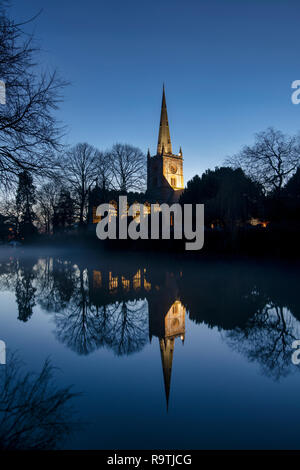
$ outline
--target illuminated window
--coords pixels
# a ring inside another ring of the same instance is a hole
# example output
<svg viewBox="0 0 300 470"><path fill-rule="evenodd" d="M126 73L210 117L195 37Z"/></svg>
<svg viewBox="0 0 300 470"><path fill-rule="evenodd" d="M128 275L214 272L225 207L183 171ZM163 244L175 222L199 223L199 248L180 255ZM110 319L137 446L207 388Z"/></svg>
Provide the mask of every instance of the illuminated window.
<svg viewBox="0 0 300 470"><path fill-rule="evenodd" d="M133 287L135 290L140 288L141 286L141 272L139 269L136 274L133 277Z"/></svg>
<svg viewBox="0 0 300 470"><path fill-rule="evenodd" d="M171 178L171 186L175 187L176 185L176 178Z"/></svg>
<svg viewBox="0 0 300 470"><path fill-rule="evenodd" d="M101 221L101 216L97 216L96 213L97 207L93 207L92 213L93 215L93 223L97 223Z"/></svg>
<svg viewBox="0 0 300 470"><path fill-rule="evenodd" d="M113 277L111 272L109 272L109 289L110 291L113 290L117 289L118 285L118 277Z"/></svg>
<svg viewBox="0 0 300 470"><path fill-rule="evenodd" d="M126 279L123 275L122 277L122 286L124 290L129 290L130 286L130 280Z"/></svg>

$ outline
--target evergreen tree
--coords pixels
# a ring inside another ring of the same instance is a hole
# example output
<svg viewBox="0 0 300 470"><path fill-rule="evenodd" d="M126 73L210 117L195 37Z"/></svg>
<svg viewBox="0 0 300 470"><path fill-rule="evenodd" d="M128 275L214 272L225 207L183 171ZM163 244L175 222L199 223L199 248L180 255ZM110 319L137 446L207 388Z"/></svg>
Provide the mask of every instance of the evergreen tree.
<svg viewBox="0 0 300 470"><path fill-rule="evenodd" d="M18 217L18 233L20 237L26 239L35 234L37 231L36 227L34 226L35 214L33 210L33 207L36 201L35 196L35 188L33 184L33 180L31 175L26 171L24 171L19 174L19 179L16 198L16 206Z"/></svg>
<svg viewBox="0 0 300 470"><path fill-rule="evenodd" d="M63 188L60 193L58 202L54 209L53 224L53 232L59 232L59 231L63 232L67 230L73 226L74 222L74 202L71 196L69 191Z"/></svg>
<svg viewBox="0 0 300 470"><path fill-rule="evenodd" d="M275 213L280 221L284 221L284 223L288 220L299 227L300 223L299 219L300 209L300 166L294 175L290 179L287 183L283 190L283 197L282 210L278 215L278 205L276 199L275 201L271 199L270 204L273 210L273 213Z"/></svg>
<svg viewBox="0 0 300 470"><path fill-rule="evenodd" d="M252 217L258 217L262 209L263 196L261 186L246 176L242 169L233 169L229 167L221 167L214 170L208 170L200 177L197 175L187 183L187 187L184 191L180 199L181 204L190 204L201 203L205 204L205 222L208 225L217 220L224 226L229 227L235 226L238 220L244 222Z"/></svg>

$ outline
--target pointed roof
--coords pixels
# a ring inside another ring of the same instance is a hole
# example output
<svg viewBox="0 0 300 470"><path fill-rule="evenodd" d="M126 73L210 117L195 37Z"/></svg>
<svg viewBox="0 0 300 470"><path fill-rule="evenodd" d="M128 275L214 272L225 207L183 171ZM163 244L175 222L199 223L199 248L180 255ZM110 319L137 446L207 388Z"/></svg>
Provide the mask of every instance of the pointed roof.
<svg viewBox="0 0 300 470"><path fill-rule="evenodd" d="M160 348L162 364L164 380L165 393L166 397L167 411L168 409L169 400L172 366L173 359L174 343L174 338L167 338L163 339L160 339Z"/></svg>
<svg viewBox="0 0 300 470"><path fill-rule="evenodd" d="M158 155L162 154L163 150L166 154L172 154L172 148L170 135L168 119L166 101L164 84L163 86L163 90L162 101L161 112L159 132L158 142L157 149L157 153Z"/></svg>

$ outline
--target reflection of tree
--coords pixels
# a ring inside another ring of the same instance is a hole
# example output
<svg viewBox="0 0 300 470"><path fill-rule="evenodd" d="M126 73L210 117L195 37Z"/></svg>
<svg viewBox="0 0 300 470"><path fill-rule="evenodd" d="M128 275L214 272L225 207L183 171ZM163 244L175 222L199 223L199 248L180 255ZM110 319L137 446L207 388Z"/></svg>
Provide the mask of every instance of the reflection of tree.
<svg viewBox="0 0 300 470"><path fill-rule="evenodd" d="M16 289L16 300L18 307L18 319L25 322L31 317L33 312L33 308L35 305L35 295L36 289L33 284L34 280L33 266L30 262L26 261L19 264L19 268L17 272Z"/></svg>
<svg viewBox="0 0 300 470"><path fill-rule="evenodd" d="M135 301L121 302L116 304L110 309L109 327L107 331L105 339L107 345L112 348L117 355L131 354L142 349L148 340L148 310L146 300L142 301L134 300Z"/></svg>
<svg viewBox="0 0 300 470"><path fill-rule="evenodd" d="M16 280L17 270L17 260L14 258L10 257L9 259L4 260L0 260L0 291L9 290L11 291L15 289L14 288Z"/></svg>
<svg viewBox="0 0 300 470"><path fill-rule="evenodd" d="M100 307L96 307L90 304L88 293L85 288L82 279L80 288L72 298L68 307L64 310L56 314L55 318L57 338L79 354L88 354L98 348L106 346L114 350L117 355L129 354L140 350L146 344L148 337L147 305L146 301L118 302Z"/></svg>
<svg viewBox="0 0 300 470"><path fill-rule="evenodd" d="M8 359L7 365L0 370L0 449L53 449L61 445L62 441L72 430L75 423L70 420L73 412L69 404L70 399L75 396L69 388L59 389L55 388L53 381L53 368L48 360L38 375L23 372L19 360L15 355L10 355Z"/></svg>
<svg viewBox="0 0 300 470"><path fill-rule="evenodd" d="M257 272L248 268L246 272L243 267L238 264L232 266L228 263L221 263L217 266L214 264L209 265L207 264L201 269L194 266L190 269L185 271L183 278L179 281L180 293L180 297L189 312L190 318L197 323L204 323L212 327L216 326L223 329L228 330L243 326L254 313L265 306L268 300L268 296L266 291L265 286L260 287L260 279ZM194 275L197 268L197 276Z"/></svg>
<svg viewBox="0 0 300 470"><path fill-rule="evenodd" d="M115 351L117 355L128 354L139 350L146 344L148 337L148 328L147 305L146 301L118 301L114 303L103 302L102 306L97 306L92 303L90 295L90 288L87 270L83 270L78 268L75 276L69 301L66 305L61 305L62 308L56 312L55 318L56 330L56 335L58 339L79 354L88 354L101 347L107 346ZM66 291L66 284L62 279L61 285L56 282L56 287Z"/></svg>
<svg viewBox="0 0 300 470"><path fill-rule="evenodd" d="M34 262L29 259L18 259L14 257L10 257L6 262L2 261L0 264L0 290L15 290L16 301L18 308L18 319L25 322L31 317L33 309L35 305L36 289L34 285L35 279Z"/></svg>
<svg viewBox="0 0 300 470"><path fill-rule="evenodd" d="M64 261L59 258L51 259L53 258L46 258L38 262L36 266L36 273L38 289L37 294L38 301L44 310L51 312L58 312L65 308L68 304L75 288L76 279L78 274L78 269L69 261Z"/></svg>
<svg viewBox="0 0 300 470"><path fill-rule="evenodd" d="M275 305L274 303L269 303L251 317L243 328L237 328L226 333L226 339L230 346L239 352L245 354L250 361L258 361L262 368L264 374L271 377L276 380L283 376L286 376L291 370L291 345L294 339L299 339L300 327L299 323L287 309L282 306Z"/></svg>
<svg viewBox="0 0 300 470"><path fill-rule="evenodd" d="M56 334L58 339L80 354L87 354L101 346L101 340L98 327L98 318L95 314L96 309L90 304L88 286L86 272L80 270L73 293L66 308L56 313L55 317L56 329Z"/></svg>
<svg viewBox="0 0 300 470"><path fill-rule="evenodd" d="M152 287L143 294L155 308L151 308L150 325L155 317L153 311L162 312L178 287L180 299L189 312L189 316L192 321L225 330L224 335L231 346L247 356L252 361L259 361L265 374L278 378L289 372L291 345L294 338L298 339L298 324L296 319L300 320L300 307L298 291L299 273L291 267L252 263L230 262L217 262L187 263L180 267L181 275L166 283L167 264L164 269L153 261L147 268L147 277ZM27 256L0 260L0 289L15 290L19 311L19 319L24 320L28 319L36 302L46 311L55 313L54 317L56 338L78 354L87 354L101 347L108 347L118 355L130 354L143 348L148 340L148 307L146 299L140 300L141 291L137 292L129 283L125 290L120 279L131 279L138 269L135 263L120 267L121 259L117 259L114 278L119 280L115 289L111 291L107 280L112 269L111 265L101 270L101 282L95 283L92 274L95 268L93 260L87 265L82 259L77 265L72 257L68 259L59 255L55 257L31 258Z"/></svg>

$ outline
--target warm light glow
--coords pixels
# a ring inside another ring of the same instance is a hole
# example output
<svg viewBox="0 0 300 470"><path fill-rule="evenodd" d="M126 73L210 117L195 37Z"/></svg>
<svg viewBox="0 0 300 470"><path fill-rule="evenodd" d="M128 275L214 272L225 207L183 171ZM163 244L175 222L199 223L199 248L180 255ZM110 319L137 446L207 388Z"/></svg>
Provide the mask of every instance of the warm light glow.
<svg viewBox="0 0 300 470"><path fill-rule="evenodd" d="M185 332L185 314L186 310L183 304L177 299L172 305L167 313L165 317L165 331L166 337L175 336L184 336Z"/></svg>
<svg viewBox="0 0 300 470"><path fill-rule="evenodd" d="M117 289L118 285L118 277L113 277L111 272L109 272L109 290L112 290Z"/></svg>
<svg viewBox="0 0 300 470"><path fill-rule="evenodd" d="M93 287L96 288L100 288L102 285L102 275L100 271L93 270Z"/></svg>
<svg viewBox="0 0 300 470"><path fill-rule="evenodd" d="M93 212L93 223L95 224L100 222L101 220L101 216L97 216L96 213L96 211L97 207L93 207L92 214Z"/></svg>
<svg viewBox="0 0 300 470"><path fill-rule="evenodd" d="M130 280L126 279L123 275L121 279L122 281L122 286L124 290L129 290L130 286Z"/></svg>
<svg viewBox="0 0 300 470"><path fill-rule="evenodd" d="M263 221L257 218L251 218L249 222L252 226L256 226L260 225L264 228L266 228L269 223L269 221Z"/></svg>
<svg viewBox="0 0 300 470"><path fill-rule="evenodd" d="M150 291L151 289L151 283L149 283L144 277L144 288L146 291Z"/></svg>
<svg viewBox="0 0 300 470"><path fill-rule="evenodd" d="M134 274L133 281L133 286L134 290L139 289L141 286L141 272L139 269L135 275Z"/></svg>

